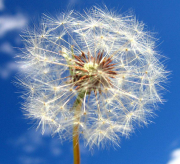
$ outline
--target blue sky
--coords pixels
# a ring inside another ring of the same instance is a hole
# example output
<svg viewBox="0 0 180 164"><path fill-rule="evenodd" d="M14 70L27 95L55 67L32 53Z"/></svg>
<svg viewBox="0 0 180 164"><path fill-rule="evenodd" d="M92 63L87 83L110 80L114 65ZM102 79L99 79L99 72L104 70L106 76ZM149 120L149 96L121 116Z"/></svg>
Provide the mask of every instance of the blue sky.
<svg viewBox="0 0 180 164"><path fill-rule="evenodd" d="M21 32L28 26L39 21L43 13L47 13L52 15L56 15L63 11L74 9L80 11L84 8L88 8L94 5L99 5L106 4L108 8L113 8L119 12L124 12L129 9L133 10L136 15L137 19L142 21L147 25L147 29L156 33L156 37L158 38L157 49L160 53L169 58L165 63L167 69L172 72L166 85L167 90L164 97L166 103L158 105L160 110L156 111L157 117L153 119L153 123L146 127L136 129L135 133L128 139L122 138L120 147L115 149L111 146L109 149L101 150L96 149L92 152L90 151L81 144L81 157L82 164L110 164L108 163L117 164L180 164L180 84L180 9L180 0L174 0L106 0L102 1L98 0L41 0L0 0L0 164L47 164L51 163L56 164L68 164L73 163L72 144L70 141L61 143L57 136L51 137L48 131L42 136L40 132L35 129L30 120L25 119L21 111L20 106L21 99L19 98L20 94L18 89L12 83L16 72L18 71L19 67L14 58L15 55L20 52L17 47L23 47L20 36Z"/></svg>

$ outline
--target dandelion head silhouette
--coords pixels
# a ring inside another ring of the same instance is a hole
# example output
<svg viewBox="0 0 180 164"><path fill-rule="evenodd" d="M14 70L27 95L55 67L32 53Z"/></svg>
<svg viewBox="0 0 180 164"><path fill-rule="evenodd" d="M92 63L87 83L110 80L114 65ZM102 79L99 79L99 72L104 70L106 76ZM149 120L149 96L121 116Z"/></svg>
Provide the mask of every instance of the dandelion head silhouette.
<svg viewBox="0 0 180 164"><path fill-rule="evenodd" d="M136 126L148 125L156 107L157 103L162 102L161 91L161 86L166 79L166 72L161 61L161 56L155 49L156 46L155 41L150 32L144 30L144 24L136 19L133 15L127 13L119 15L112 12L107 9L101 9L97 7L93 7L85 12L85 14L72 11L60 14L56 19L45 15L39 26L33 30L29 30L22 36L25 44L20 60L23 64L23 70L21 74L18 78L19 83L25 90L22 96L25 100L23 107L27 116L37 121L38 127L42 127L42 134L47 127L51 129L53 133L58 133L62 140L68 139L72 139L73 135L79 134L82 140L91 148L94 146L103 147L108 144L113 144L118 145L122 136L128 137L134 130ZM72 132L75 125L77 131ZM79 110L75 109L79 104Z"/></svg>

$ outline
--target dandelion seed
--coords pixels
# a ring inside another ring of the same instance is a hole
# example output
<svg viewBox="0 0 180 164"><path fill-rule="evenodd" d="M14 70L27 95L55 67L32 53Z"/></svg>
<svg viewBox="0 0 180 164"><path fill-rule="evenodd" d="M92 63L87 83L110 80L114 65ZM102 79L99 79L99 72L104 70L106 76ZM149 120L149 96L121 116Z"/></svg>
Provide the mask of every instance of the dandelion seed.
<svg viewBox="0 0 180 164"><path fill-rule="evenodd" d="M58 19L51 18L47 16L43 19L42 33L36 32L28 32L23 37L25 41L26 47L21 60L26 67L20 81L21 85L27 89L27 93L22 96L27 100L23 105L26 115L39 121L38 126L42 126L42 132L44 133L46 127L49 126L53 133L58 133L61 139L73 139L74 147L78 147L79 135L91 149L93 146L104 147L110 143L119 145L120 137L125 135L127 138L137 125L139 126L146 125L150 122L149 118L153 116L154 107L159 102L163 102L160 93L161 85L166 79L167 72L165 70L159 59L160 55L155 50L155 40L144 29L144 24L131 15L117 15L107 10L102 10L94 6L83 15L72 11L67 14L60 15Z"/></svg>

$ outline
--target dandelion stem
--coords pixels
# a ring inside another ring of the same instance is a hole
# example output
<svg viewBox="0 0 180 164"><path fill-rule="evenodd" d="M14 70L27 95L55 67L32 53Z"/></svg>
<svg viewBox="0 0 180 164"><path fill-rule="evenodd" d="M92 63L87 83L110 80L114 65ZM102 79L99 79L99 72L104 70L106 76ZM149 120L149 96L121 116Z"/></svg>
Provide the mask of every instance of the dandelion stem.
<svg viewBox="0 0 180 164"><path fill-rule="evenodd" d="M75 125L73 129L73 145L74 159L74 164L80 164L80 155L79 140L79 134L78 133L79 129L79 125Z"/></svg>
<svg viewBox="0 0 180 164"><path fill-rule="evenodd" d="M75 119L76 117L75 121L76 123L74 124L73 131L73 146L74 160L74 164L80 164L80 155L79 140L79 126L78 122L80 121L80 115L82 104L83 99L85 95L85 92L80 92L75 102L74 103L73 110L75 110Z"/></svg>

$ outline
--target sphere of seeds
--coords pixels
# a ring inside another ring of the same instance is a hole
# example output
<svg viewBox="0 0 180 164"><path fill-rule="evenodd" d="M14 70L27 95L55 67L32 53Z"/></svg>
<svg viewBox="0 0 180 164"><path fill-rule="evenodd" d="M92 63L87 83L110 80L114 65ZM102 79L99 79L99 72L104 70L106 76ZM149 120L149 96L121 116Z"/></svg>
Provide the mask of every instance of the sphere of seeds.
<svg viewBox="0 0 180 164"><path fill-rule="evenodd" d="M21 59L24 65L23 70L23 75L19 79L21 85L27 89L22 96L26 100L23 106L27 116L38 121L38 127L42 125L42 133L44 133L46 126L50 127L53 133L58 133L61 139L71 139L73 126L78 125L81 136L90 148L95 145L100 146L105 146L107 142L118 145L121 136L129 136L136 126L147 125L157 103L163 101L159 93L162 83L166 77L166 72L163 65L159 62L160 56L155 50L155 43L149 32L144 31L144 23L137 21L135 17L129 14L125 15L118 15L105 9L104 10L94 7L83 14L75 13L72 11L68 13L63 13L57 18L53 18L45 16L41 24L37 29L39 30L28 31L23 36L26 46ZM81 106L78 112L73 109L77 106L77 100Z"/></svg>

